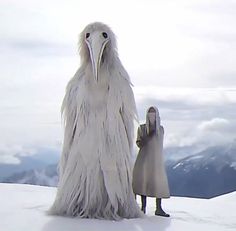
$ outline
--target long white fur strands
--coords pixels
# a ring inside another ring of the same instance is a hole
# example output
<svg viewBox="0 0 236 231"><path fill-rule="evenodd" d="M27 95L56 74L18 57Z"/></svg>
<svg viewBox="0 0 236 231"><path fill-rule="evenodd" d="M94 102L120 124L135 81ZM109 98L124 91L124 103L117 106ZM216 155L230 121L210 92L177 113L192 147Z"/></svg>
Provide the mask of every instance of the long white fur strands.
<svg viewBox="0 0 236 231"><path fill-rule="evenodd" d="M122 65L117 54L115 36L109 27L101 23L94 23L88 25L81 34L80 39L80 44L81 66L68 84L62 106L62 114L64 118L65 126L63 148L59 165L59 181L56 199L49 212L56 215L75 216L86 218L112 219L117 220L123 218L134 218L143 216L135 200L132 188L132 175L131 156L133 145L133 123L136 116L136 108L133 94L128 74ZM98 83L94 79L91 59L88 47L85 41L85 37L91 36L95 33L99 35L105 32L108 36L109 40L104 48L99 69Z"/></svg>

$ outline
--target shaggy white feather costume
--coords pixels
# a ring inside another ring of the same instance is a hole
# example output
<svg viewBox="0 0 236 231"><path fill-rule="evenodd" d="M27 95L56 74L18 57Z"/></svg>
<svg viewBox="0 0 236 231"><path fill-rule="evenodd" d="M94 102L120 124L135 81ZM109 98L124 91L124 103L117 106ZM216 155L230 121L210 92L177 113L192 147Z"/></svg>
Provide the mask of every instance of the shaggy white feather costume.
<svg viewBox="0 0 236 231"><path fill-rule="evenodd" d="M65 97L62 106L62 111L65 121L65 127L63 148L59 166L59 182L56 199L50 211L51 214L74 216L89 218L113 219L142 217L142 214L135 200L132 188L132 179L131 156L133 144L133 122L136 116L136 108L133 94L128 74L123 67L118 57L116 49L115 37L110 28L103 24L99 23L94 23L87 26L81 34L80 44L81 66L75 75L68 84ZM107 33L110 40L104 49L100 66L98 83L94 81L92 65L90 57L89 50L84 41L85 34L89 32L91 34L96 31Z"/></svg>

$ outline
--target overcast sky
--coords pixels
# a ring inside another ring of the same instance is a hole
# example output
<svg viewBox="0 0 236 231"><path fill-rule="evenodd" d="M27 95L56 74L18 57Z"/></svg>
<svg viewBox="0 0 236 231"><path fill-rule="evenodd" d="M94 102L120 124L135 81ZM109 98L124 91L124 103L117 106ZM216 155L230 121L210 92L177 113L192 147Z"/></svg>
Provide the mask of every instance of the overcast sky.
<svg viewBox="0 0 236 231"><path fill-rule="evenodd" d="M60 107L66 85L79 66L80 61L77 51L77 41L78 35L89 22L101 21L109 25L117 35L119 55L132 80L140 121L143 121L147 107L154 104L159 108L162 121L165 128L165 146L173 146L198 145L207 146L230 142L236 138L236 118L236 1L184 0L175 1L151 0L87 1L71 0L66 1L0 0L0 137L0 162L16 162L15 153L32 154L39 146L60 148L63 134L60 115Z"/></svg>

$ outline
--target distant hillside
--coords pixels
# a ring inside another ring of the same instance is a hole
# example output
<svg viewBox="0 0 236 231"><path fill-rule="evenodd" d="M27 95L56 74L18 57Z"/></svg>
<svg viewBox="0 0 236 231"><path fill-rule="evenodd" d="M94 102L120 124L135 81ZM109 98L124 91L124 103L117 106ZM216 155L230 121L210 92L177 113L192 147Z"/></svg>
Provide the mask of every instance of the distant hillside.
<svg viewBox="0 0 236 231"><path fill-rule="evenodd" d="M55 164L58 162L59 156L59 150L54 149L50 148L39 148L36 150L36 154L29 156L15 156L20 160L20 164L6 164L0 163L0 182L14 174L21 173L25 171L28 171L32 169L41 169L51 164Z"/></svg>
<svg viewBox="0 0 236 231"><path fill-rule="evenodd" d="M38 169L26 171L20 173L16 173L9 177L3 180L4 183L11 183L28 184L46 186L57 186L58 181L57 166L58 165L50 165L41 169Z"/></svg>
<svg viewBox="0 0 236 231"><path fill-rule="evenodd" d="M210 198L227 193L231 192L236 190L236 144L234 143L228 146L221 146L211 147L194 154L193 148L189 147L165 149L166 166L170 189L172 196L197 197L198 198ZM58 182L57 170L56 169L56 164L45 166L41 168L35 168L32 170L28 170L13 174L9 177L5 178L2 182L19 183L52 186L56 186Z"/></svg>
<svg viewBox="0 0 236 231"><path fill-rule="evenodd" d="M177 196L184 196L204 198L209 198L231 192L236 190L236 144L231 144L233 145L227 146L212 147L203 151L177 161L167 161L167 170L171 194Z"/></svg>

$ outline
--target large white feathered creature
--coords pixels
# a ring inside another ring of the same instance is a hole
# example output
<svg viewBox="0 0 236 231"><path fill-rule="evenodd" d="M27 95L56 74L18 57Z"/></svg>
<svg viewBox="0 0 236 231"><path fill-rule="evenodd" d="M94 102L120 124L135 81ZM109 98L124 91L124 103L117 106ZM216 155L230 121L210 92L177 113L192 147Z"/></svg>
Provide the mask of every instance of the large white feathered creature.
<svg viewBox="0 0 236 231"><path fill-rule="evenodd" d="M88 25L81 34L80 41L81 66L68 84L65 97L62 106L62 111L65 121L65 128L63 149L59 165L59 182L56 199L50 211L51 214L107 219L133 218L143 216L134 198L132 187L131 155L133 144L133 124L136 113L136 108L133 94L128 74L122 65L117 53L115 36L109 27L101 23L94 23Z"/></svg>

